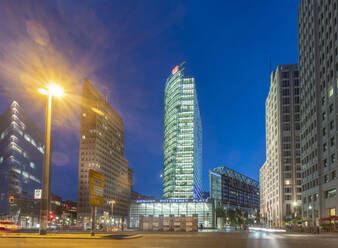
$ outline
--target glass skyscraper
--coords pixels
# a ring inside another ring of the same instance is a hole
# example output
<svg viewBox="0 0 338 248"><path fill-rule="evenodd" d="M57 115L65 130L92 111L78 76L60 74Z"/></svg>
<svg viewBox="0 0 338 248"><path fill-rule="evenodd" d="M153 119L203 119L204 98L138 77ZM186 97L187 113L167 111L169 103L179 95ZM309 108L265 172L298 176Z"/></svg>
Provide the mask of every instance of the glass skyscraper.
<svg viewBox="0 0 338 248"><path fill-rule="evenodd" d="M14 100L4 114L0 116L0 218L11 220L23 227L30 227L35 226L38 222L40 210L40 200L34 200L34 194L35 189L41 189L41 183L43 159L44 150L43 146L44 138L43 133L39 128L24 112L21 106Z"/></svg>
<svg viewBox="0 0 338 248"><path fill-rule="evenodd" d="M202 169L202 129L198 102L194 78L184 77L184 64L174 67L169 77L166 82L164 102L164 161L163 184L163 199L193 199L200 198L202 189L202 181L201 177Z"/></svg>

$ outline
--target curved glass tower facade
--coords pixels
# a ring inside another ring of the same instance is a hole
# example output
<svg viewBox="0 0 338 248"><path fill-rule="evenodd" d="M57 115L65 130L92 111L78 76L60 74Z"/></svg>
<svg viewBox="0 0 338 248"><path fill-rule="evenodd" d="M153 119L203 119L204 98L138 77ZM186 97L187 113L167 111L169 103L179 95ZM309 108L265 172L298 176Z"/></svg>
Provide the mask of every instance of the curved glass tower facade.
<svg viewBox="0 0 338 248"><path fill-rule="evenodd" d="M202 129L199 109L194 78L184 78L184 66L183 64L174 68L166 83L164 102L164 159L163 186L163 199L193 199L200 198L202 187L201 172L202 174Z"/></svg>

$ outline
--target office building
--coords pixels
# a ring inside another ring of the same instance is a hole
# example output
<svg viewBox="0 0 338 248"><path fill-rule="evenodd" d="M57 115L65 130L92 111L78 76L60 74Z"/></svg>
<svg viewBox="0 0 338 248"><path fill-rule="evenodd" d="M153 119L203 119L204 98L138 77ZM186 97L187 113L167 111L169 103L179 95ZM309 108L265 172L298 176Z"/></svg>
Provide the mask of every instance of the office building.
<svg viewBox="0 0 338 248"><path fill-rule="evenodd" d="M302 175L303 179L302 184L303 218L308 221L307 225L325 224L325 221L330 220L336 223L336 228L338 228L338 203L337 190L338 186L337 171L337 126L338 100L337 96L338 84L338 41L337 39L338 27L337 21L338 17L338 0L301 0L298 9L298 33L300 77L301 99L301 118L302 128L301 132L302 166Z"/></svg>
<svg viewBox="0 0 338 248"><path fill-rule="evenodd" d="M128 183L130 188L130 192L134 191L133 190L132 188L133 186L133 171L129 166L128 171Z"/></svg>
<svg viewBox="0 0 338 248"><path fill-rule="evenodd" d="M256 216L259 212L259 183L255 180L240 173L227 167L218 167L209 171L210 195L212 199L215 199L218 204L224 208L229 209L239 209L246 212L251 215Z"/></svg>
<svg viewBox="0 0 338 248"><path fill-rule="evenodd" d="M43 145L44 137L43 133L29 117L24 112L23 108L14 100L7 110L0 118L0 218L10 220L25 228L35 227L38 223L40 211L40 201L34 199L34 193L35 189L41 189L41 185L43 158L44 150Z"/></svg>
<svg viewBox="0 0 338 248"><path fill-rule="evenodd" d="M201 197L202 179L201 175L202 171L202 129L198 101L196 90L195 79L191 77L184 77L184 63L178 66L175 66L166 82L164 101L164 144L163 148L164 152L163 185L163 199L195 199Z"/></svg>
<svg viewBox="0 0 338 248"><path fill-rule="evenodd" d="M276 227L284 227L285 222L300 214L299 207L301 204L301 164L300 157L301 153L300 144L300 100L299 73L297 64L277 66L277 70L271 73L271 80L269 92L266 102L266 162L260 170L261 204L260 208L261 212L261 219L266 225Z"/></svg>
<svg viewBox="0 0 338 248"><path fill-rule="evenodd" d="M79 170L78 199L78 224L87 226L89 224L91 212L91 207L89 203L89 170L91 169L103 174L105 179L104 186L104 208L97 208L97 220L104 218L105 223L122 225L128 212L130 197L130 183L128 179L128 163L124 156L124 127L123 120L100 93L93 86L88 80L85 80L83 88L80 129Z"/></svg>

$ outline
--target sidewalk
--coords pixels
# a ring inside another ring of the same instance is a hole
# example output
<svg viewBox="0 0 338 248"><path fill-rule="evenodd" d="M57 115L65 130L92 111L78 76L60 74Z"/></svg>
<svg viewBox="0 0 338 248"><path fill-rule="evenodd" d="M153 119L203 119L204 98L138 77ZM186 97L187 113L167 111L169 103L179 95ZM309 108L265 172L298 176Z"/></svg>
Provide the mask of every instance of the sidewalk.
<svg viewBox="0 0 338 248"><path fill-rule="evenodd" d="M138 234L107 234L109 233L101 234L95 234L95 236L91 236L90 234L86 233L80 234L82 233L76 234L64 234L50 233L46 235L40 235L37 233L0 233L0 238L25 238L46 239L130 239L141 238L142 236Z"/></svg>

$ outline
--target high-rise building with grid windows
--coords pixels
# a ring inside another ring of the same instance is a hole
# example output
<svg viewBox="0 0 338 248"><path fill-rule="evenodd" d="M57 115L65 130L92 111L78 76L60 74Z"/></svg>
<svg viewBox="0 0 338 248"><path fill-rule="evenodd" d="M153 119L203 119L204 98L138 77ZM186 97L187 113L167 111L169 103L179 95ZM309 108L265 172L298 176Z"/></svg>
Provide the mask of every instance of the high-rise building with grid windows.
<svg viewBox="0 0 338 248"><path fill-rule="evenodd" d="M163 199L192 199L200 198L202 189L202 180L201 176L202 170L202 129L198 102L195 82L194 78L189 77L184 77L184 64L174 67L171 74L167 80L165 89L164 106L164 161L163 184Z"/></svg>
<svg viewBox="0 0 338 248"><path fill-rule="evenodd" d="M261 217L267 226L283 227L286 221L291 219L300 214L299 208L301 204L301 188L300 137L300 100L299 73L297 64L292 64L278 66L277 70L271 73L271 81L269 93L266 102L266 161L260 170L260 205Z"/></svg>
<svg viewBox="0 0 338 248"><path fill-rule="evenodd" d="M103 221L105 223L121 225L128 213L131 189L129 177L128 162L124 157L124 127L123 120L120 116L109 104L106 100L92 84L86 79L83 87L82 98L80 132L79 167L78 202L78 213L77 217L80 224L90 224L91 209L89 195L89 170L92 169L104 175L104 204L103 208L97 208L98 221Z"/></svg>
<svg viewBox="0 0 338 248"><path fill-rule="evenodd" d="M337 169L337 124L338 102L337 94L338 86L338 41L337 37L338 29L338 0L301 0L298 9L298 34L301 96L301 112L302 130L301 134L302 142L302 195L303 217L307 220L309 225L313 225L321 223L328 223L336 218L336 227L338 227L338 197L336 192L338 188Z"/></svg>

